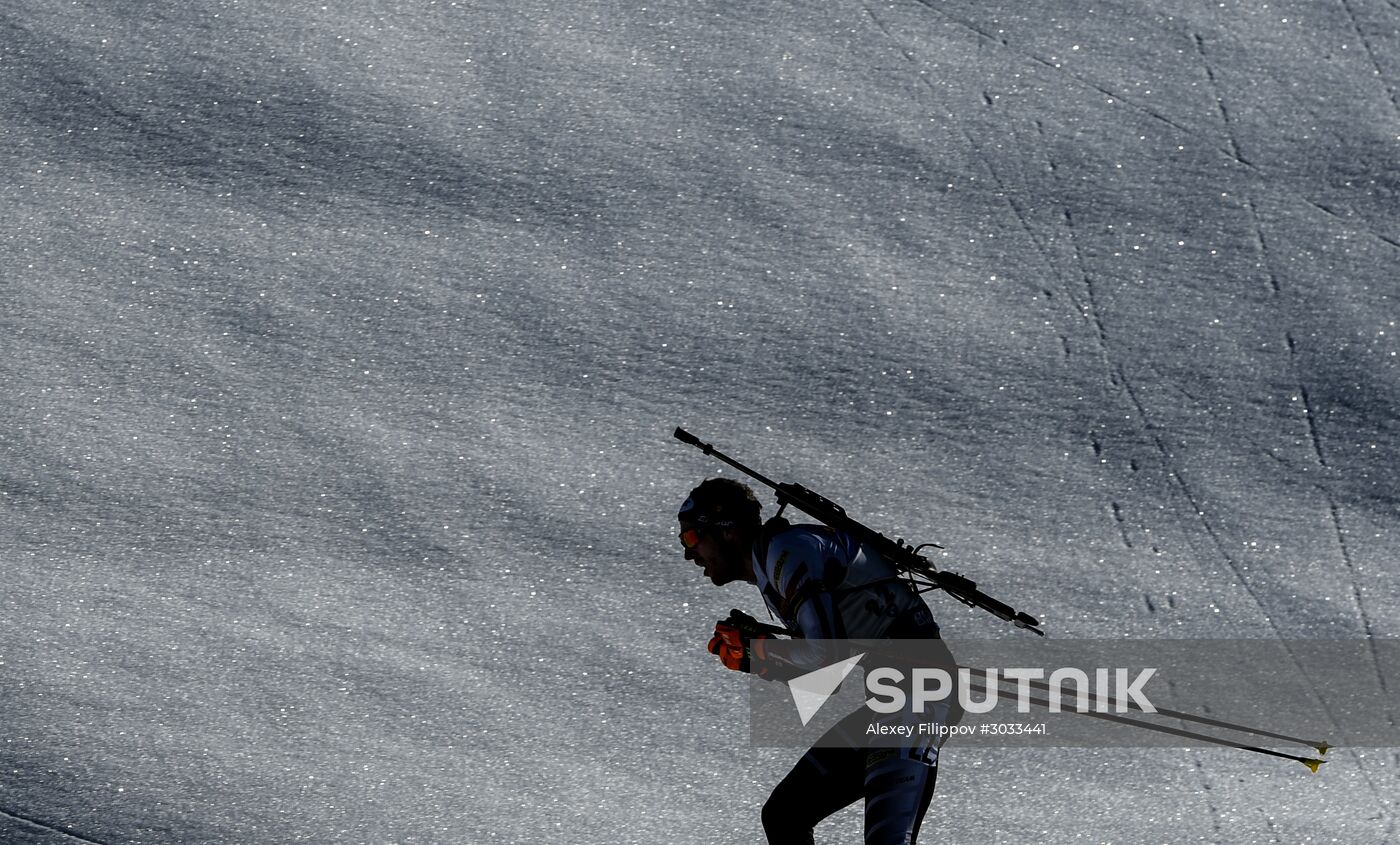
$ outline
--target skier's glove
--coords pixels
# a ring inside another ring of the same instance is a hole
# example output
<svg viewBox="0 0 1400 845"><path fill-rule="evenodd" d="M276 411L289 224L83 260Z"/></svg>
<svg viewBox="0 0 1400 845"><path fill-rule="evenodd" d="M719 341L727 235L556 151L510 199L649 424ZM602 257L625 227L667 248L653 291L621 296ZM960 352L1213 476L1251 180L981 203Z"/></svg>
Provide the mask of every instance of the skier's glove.
<svg viewBox="0 0 1400 845"><path fill-rule="evenodd" d="M752 671L752 662L755 657L761 662L764 658L764 640L769 639L768 634L743 630L747 627L731 618L717 622L714 635L709 642L707 650L720 657L722 663L729 669L746 673Z"/></svg>
<svg viewBox="0 0 1400 845"><path fill-rule="evenodd" d="M791 634L788 630L761 622L750 615L738 609L732 609L730 615L726 621L736 626L745 634L750 637L778 634Z"/></svg>

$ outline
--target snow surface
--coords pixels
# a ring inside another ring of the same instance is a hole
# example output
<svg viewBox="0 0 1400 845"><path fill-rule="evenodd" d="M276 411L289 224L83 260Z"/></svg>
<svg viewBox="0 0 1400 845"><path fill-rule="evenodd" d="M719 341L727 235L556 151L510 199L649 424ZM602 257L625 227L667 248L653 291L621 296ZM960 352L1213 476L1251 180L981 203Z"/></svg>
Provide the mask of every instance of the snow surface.
<svg viewBox="0 0 1400 845"><path fill-rule="evenodd" d="M335 3L9 0L0 14L0 279L0 720L0 839L12 843L704 843L761 841L758 806L799 752L749 749L745 685L703 652L712 622L733 606L761 610L749 586L713 590L679 556L672 515L685 490L722 467L669 437L677 423L770 474L816 488L883 530L946 545L948 563L1066 637L1392 637L1400 635L1400 307L1400 7L1392 0L1284 2L720 2L574 3L375 0ZM1239 751L947 749L924 842L1396 843L1397 750L1340 748L1321 772ZM951 637L1011 636L994 618L934 596L931 604ZM858 808L819 827L820 842L858 842Z"/></svg>

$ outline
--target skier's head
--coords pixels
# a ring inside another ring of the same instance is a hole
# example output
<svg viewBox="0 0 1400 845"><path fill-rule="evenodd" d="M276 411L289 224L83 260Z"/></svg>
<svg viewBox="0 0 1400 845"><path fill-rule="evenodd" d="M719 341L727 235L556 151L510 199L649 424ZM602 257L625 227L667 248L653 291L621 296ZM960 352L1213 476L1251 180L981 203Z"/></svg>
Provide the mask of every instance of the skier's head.
<svg viewBox="0 0 1400 845"><path fill-rule="evenodd" d="M761 506L749 485L727 478L710 478L692 490L676 515L680 525L680 538L685 550L685 559L694 561L715 584L720 585L736 580L752 581L751 549L760 529Z"/></svg>

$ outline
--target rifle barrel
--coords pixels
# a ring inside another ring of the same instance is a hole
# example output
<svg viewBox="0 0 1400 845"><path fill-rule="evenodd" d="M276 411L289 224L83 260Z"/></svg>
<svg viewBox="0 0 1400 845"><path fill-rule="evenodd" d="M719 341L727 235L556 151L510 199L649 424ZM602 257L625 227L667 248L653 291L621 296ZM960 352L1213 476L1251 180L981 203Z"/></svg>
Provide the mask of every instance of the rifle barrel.
<svg viewBox="0 0 1400 845"><path fill-rule="evenodd" d="M711 455L728 464L774 490L780 489L778 484L718 450L714 448L712 444L701 442L699 438L678 426L673 433L674 437L682 442L700 449L707 455Z"/></svg>

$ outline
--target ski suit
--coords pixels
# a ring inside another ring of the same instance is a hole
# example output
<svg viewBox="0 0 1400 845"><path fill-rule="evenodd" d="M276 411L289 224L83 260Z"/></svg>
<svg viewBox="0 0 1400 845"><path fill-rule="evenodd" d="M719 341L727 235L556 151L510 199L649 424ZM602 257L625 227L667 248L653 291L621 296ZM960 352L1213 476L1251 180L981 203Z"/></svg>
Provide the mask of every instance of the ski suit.
<svg viewBox="0 0 1400 845"><path fill-rule="evenodd" d="M940 632L923 600L892 564L848 534L820 525L790 525L778 518L766 525L754 550L753 563L757 584L771 613L799 638L809 640L846 639L936 639ZM763 808L762 821L770 845L811 844L816 823L861 798L865 801L865 845L901 845L914 842L931 799L936 778L938 746L929 742L900 748L828 747L823 741L807 751L774 790ZM856 712L852 717L869 719L869 715ZM831 731L848 730L842 723Z"/></svg>

